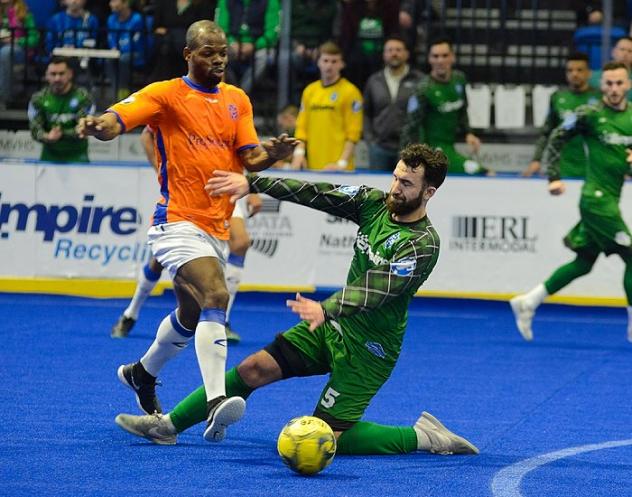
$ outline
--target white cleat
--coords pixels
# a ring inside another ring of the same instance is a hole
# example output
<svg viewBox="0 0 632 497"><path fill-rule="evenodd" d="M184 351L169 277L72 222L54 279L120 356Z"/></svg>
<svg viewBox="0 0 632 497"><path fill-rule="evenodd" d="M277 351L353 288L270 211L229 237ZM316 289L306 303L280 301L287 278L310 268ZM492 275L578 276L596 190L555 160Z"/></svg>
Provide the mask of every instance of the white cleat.
<svg viewBox="0 0 632 497"><path fill-rule="evenodd" d="M517 327L524 340L529 341L533 340L532 323L535 311L527 302L526 297L520 295L511 299L510 303L515 319Z"/></svg>
<svg viewBox="0 0 632 497"><path fill-rule="evenodd" d="M471 443L465 439L448 430L442 423L429 413L424 411L413 427L416 431L420 431L424 433L430 441L431 446L428 450L432 453L444 455L457 454L479 454L479 449Z"/></svg>
<svg viewBox="0 0 632 497"><path fill-rule="evenodd" d="M165 415L157 413L149 415L142 415L120 414L116 416L115 423L124 430L134 435L145 438L159 445L175 445L177 440L177 433L175 428Z"/></svg>
<svg viewBox="0 0 632 497"><path fill-rule="evenodd" d="M208 418L207 427L204 432L204 440L211 442L221 442L225 437L226 428L230 425L240 420L245 411L246 403L243 398L235 396L224 399L216 405L210 413Z"/></svg>

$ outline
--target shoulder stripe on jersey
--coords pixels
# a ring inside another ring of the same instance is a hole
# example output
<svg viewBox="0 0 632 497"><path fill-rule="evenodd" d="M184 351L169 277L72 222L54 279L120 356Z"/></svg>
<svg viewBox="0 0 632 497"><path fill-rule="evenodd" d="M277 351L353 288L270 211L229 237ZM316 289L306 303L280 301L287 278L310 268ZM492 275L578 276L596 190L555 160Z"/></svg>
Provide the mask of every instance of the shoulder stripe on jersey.
<svg viewBox="0 0 632 497"><path fill-rule="evenodd" d="M116 112L112 110L109 109L104 112L105 113L113 113L115 116L119 124L121 125L122 129L121 134L125 133L126 131L126 127L119 114Z"/></svg>

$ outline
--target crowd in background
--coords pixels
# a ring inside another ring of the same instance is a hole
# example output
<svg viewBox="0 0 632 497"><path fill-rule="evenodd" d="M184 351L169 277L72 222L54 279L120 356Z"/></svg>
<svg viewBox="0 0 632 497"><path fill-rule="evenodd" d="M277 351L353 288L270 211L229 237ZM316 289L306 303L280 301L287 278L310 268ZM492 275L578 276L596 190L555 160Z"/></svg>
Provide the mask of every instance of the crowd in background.
<svg viewBox="0 0 632 497"><path fill-rule="evenodd" d="M274 86L281 25L281 0L60 0L57 11L38 21L25 0L0 0L0 40L0 108L13 106L20 84L15 68L26 64L48 87L30 97L29 114L34 138L46 145L64 137L56 131L70 125L46 125L41 114L47 106L62 106L78 116L96 103L100 108L122 99L149 82L173 78L187 73L182 53L187 26L199 19L213 18L227 34L229 61L226 80L250 93L271 81ZM411 139L424 136L423 121L432 110L422 93L437 77L455 92L451 103L460 102L446 136L434 139L443 149L464 138L475 160L481 142L471 132L467 121L466 76L452 67L459 64L451 40L426 32L428 21L444 15L446 3L439 0L291 0L291 69L289 106L283 109L278 119L298 119L299 138L308 143L308 107L317 89L345 81L345 90L316 95L336 103L335 113L349 112L317 124L342 137L328 158L308 161L310 153L322 153L323 146L299 148L287 167L353 170L353 145L363 136L369 146L370 163L377 169L389 168L401 144L397 138L404 132ZM570 1L578 27L602 26L603 18L600 1ZM65 60L54 57L58 49L67 48L117 50L117 57L84 54ZM614 24L620 31L630 24L632 1L614 2ZM474 174L493 174L488 168L455 153L458 164L451 172ZM632 41L625 37L623 45L615 44L614 57L632 68ZM51 65L65 65L70 79L64 84L52 80L60 71L51 71ZM89 88L77 98L68 98L76 85ZM325 75L332 65L337 65L333 75ZM102 106L96 93L100 89L104 97ZM598 85L598 74L593 74L592 86ZM31 7L40 7L38 0L30 0ZM441 45L439 56L431 51ZM443 69L438 57L446 57ZM294 124L283 126L293 132ZM559 68L561 84L564 67ZM347 96L348 106L340 104Z"/></svg>

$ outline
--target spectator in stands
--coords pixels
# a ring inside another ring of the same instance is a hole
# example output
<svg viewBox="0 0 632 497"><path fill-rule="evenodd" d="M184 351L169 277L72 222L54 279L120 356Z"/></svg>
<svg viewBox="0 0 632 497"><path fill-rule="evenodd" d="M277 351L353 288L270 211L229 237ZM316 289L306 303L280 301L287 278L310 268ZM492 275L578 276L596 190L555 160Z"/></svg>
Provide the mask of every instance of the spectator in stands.
<svg viewBox="0 0 632 497"><path fill-rule="evenodd" d="M613 48L611 53L613 61L623 63L627 68L630 73L632 70L632 37L625 36L619 39ZM602 74L602 70L597 70L592 73L589 83L593 88L600 88L600 83ZM628 100L632 102L632 91L630 91L627 96Z"/></svg>
<svg viewBox="0 0 632 497"><path fill-rule="evenodd" d="M296 124L299 111L298 107L292 104L288 104L277 115L277 135L284 134L284 133L292 137L295 135ZM290 156L282 160L277 161L273 166L274 168L287 169L291 169L291 156Z"/></svg>
<svg viewBox="0 0 632 497"><path fill-rule="evenodd" d="M429 44L428 60L431 68L430 75L423 77L413 96L409 99L407 121L402 133L401 143L402 147L410 143L426 143L434 148L440 148L449 158L449 173L470 174L493 174L491 171L481 166L478 161L459 154L454 147L458 134L464 134L466 143L475 158L480 149L480 139L471 132L467 112L467 101L465 89L467 82L465 75L461 72L453 69L455 58L451 40L444 38L438 38Z"/></svg>
<svg viewBox="0 0 632 497"><path fill-rule="evenodd" d="M291 28L292 48L292 88L291 92L292 100L297 104L300 100L300 93L305 85L303 81L313 81L318 75L318 68L316 63L318 58L318 46L328 40L332 38L333 25L337 10L335 2L316 0L292 0Z"/></svg>
<svg viewBox="0 0 632 497"><path fill-rule="evenodd" d="M99 26L97 18L85 9L86 0L62 0L65 6L65 10L52 16L46 26L47 31L46 38L46 50L48 55L52 55L53 49L57 47L95 48Z"/></svg>
<svg viewBox="0 0 632 497"><path fill-rule="evenodd" d="M332 42L325 42L319 49L318 67L320 71L320 80L312 83L306 87L302 95L301 106L298 117L295 135L302 143L295 148L291 165L294 170L303 167L314 170L354 171L354 163L353 159L355 144L360 138L362 131L362 96L358 88L340 75L345 63L339 46ZM305 165L305 154L308 160Z"/></svg>
<svg viewBox="0 0 632 497"><path fill-rule="evenodd" d="M566 63L566 80L568 84L567 88L558 90L551 94L549 111L540 135L536 143L535 152L532 161L522 175L527 177L540 172L542 155L552 131L563 122L572 122L576 117L575 110L581 105L599 103L601 92L589 86L588 82L591 74L588 55L580 52L576 52L568 56ZM562 150L560 158L560 173L562 177L584 177L588 159L584 139L581 135L577 135L567 142Z"/></svg>
<svg viewBox="0 0 632 497"><path fill-rule="evenodd" d="M341 11L341 27L340 34L341 44L347 65L346 73L351 82L360 87L364 86L369 76L380 68L380 57L383 47L383 40L392 35L399 35L404 28L400 23L400 2L392 0L343 0Z"/></svg>
<svg viewBox="0 0 632 497"><path fill-rule="evenodd" d="M92 97L86 89L74 85L73 80L74 73L68 59L56 56L51 59L47 67L46 76L47 86L42 90L34 94L29 102L28 113L31 134L34 139L43 144L40 160L54 162L88 162L88 143L86 138L79 138L75 129L78 123L79 119L95 112L95 108Z"/></svg>
<svg viewBox="0 0 632 497"><path fill-rule="evenodd" d="M399 20L400 28L408 46L414 54L418 41L419 34L424 42L429 34L423 29L422 24L438 18L442 2L439 0L400 0ZM426 28L430 28L427 24Z"/></svg>
<svg viewBox="0 0 632 497"><path fill-rule="evenodd" d="M604 17L602 0L575 0L576 21L578 26L593 26L602 24ZM613 21L613 25L625 25L628 19L627 12L627 8L624 1L612 1L613 12L612 15Z"/></svg>
<svg viewBox="0 0 632 497"><path fill-rule="evenodd" d="M110 0L110 5L112 12L107 21L108 37L108 47L114 49L118 49L121 53L118 64L114 61L108 60L109 74L113 81L113 88L118 88L116 99L121 100L128 95L131 84L132 69L142 69L145 63L146 38L145 25L141 14L132 11L129 0ZM118 86L116 79L118 74Z"/></svg>
<svg viewBox="0 0 632 497"><path fill-rule="evenodd" d="M217 23L227 33L229 48L228 81L240 87L248 93L262 76L270 59L274 58L275 51L278 41L280 25L280 7L279 0L219 0L217 11Z"/></svg>
<svg viewBox="0 0 632 497"><path fill-rule="evenodd" d="M155 62L150 77L152 81L164 80L185 75L188 70L186 63L182 57L182 47L186 45L185 33L187 29L193 22L206 19L211 21L214 17L216 5L216 0L155 0L154 5Z"/></svg>
<svg viewBox="0 0 632 497"><path fill-rule="evenodd" d="M24 62L26 53L28 49L36 46L39 40L39 34L36 28L34 19L24 0L0 0L0 109L4 109L11 96L12 88L12 82L13 66Z"/></svg>
<svg viewBox="0 0 632 497"><path fill-rule="evenodd" d="M364 117L363 134L369 148L369 168L379 170L390 171L393 163L397 163L400 134L406 119L407 102L414 93L418 83L422 76L420 72L410 68L408 64L409 52L403 38L393 35L385 41L383 52L384 69L372 74L364 89Z"/></svg>

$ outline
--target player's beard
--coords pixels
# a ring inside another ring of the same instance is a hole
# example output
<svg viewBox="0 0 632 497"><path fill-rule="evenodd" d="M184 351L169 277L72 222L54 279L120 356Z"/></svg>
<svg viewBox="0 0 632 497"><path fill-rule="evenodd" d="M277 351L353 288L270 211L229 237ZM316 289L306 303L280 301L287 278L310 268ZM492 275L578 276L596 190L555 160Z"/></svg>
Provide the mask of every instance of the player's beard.
<svg viewBox="0 0 632 497"><path fill-rule="evenodd" d="M394 197L392 193L389 193L386 200L386 204L387 208L392 214L399 215L405 215L409 214L419 208L422 203L423 197L423 189L418 196L412 199L408 200L402 198L398 198Z"/></svg>

